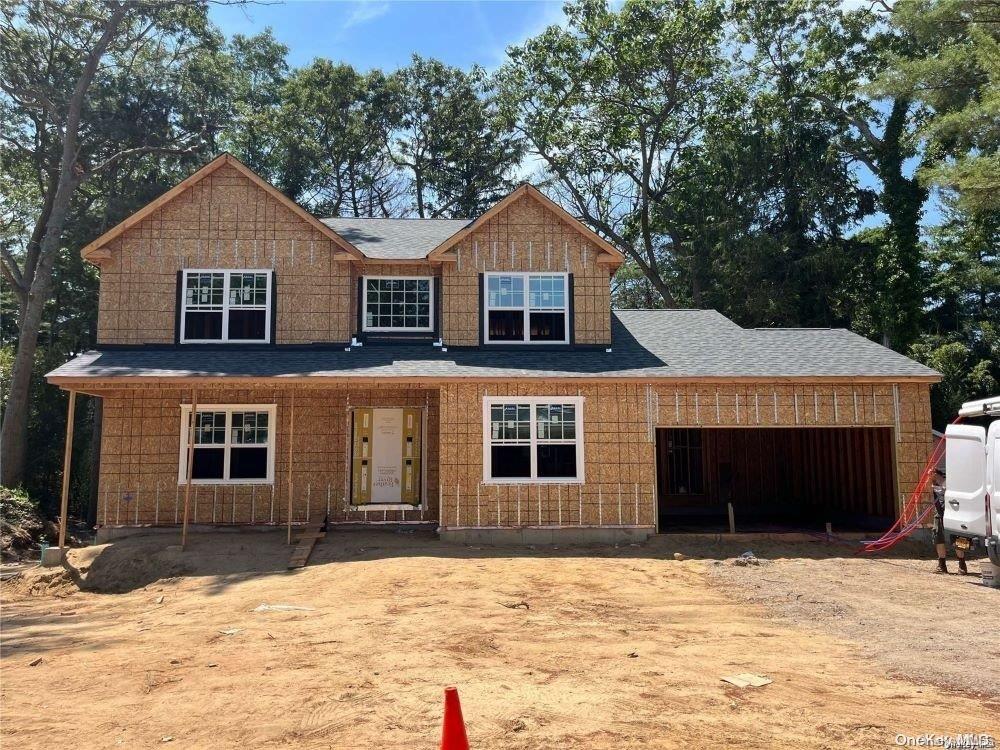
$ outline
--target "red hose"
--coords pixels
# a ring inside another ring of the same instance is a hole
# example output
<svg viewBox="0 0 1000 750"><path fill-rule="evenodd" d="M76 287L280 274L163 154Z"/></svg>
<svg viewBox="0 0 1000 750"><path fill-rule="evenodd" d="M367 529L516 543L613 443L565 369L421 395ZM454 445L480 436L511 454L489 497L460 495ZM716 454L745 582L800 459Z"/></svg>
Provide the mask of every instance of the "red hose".
<svg viewBox="0 0 1000 750"><path fill-rule="evenodd" d="M922 526L934 508L933 503L921 507L924 493L945 450L945 436L941 437L936 443L921 473L917 483L895 522L882 536L875 540L862 542L863 548L858 552L871 553L888 550ZM951 424L959 423L962 418L958 416Z"/></svg>

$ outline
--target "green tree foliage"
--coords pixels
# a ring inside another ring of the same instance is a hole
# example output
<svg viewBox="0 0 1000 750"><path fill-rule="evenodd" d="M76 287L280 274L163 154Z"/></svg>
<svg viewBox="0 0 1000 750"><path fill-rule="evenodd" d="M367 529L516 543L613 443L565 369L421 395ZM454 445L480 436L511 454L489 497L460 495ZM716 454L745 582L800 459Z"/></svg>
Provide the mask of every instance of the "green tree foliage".
<svg viewBox="0 0 1000 750"><path fill-rule="evenodd" d="M918 101L931 113L920 132L928 151L938 158L920 174L931 183L954 192L959 205L966 212L991 214L1000 206L1000 3L995 0L902 0L891 7L892 24L928 53L917 56L896 54L892 66L879 80L881 90Z"/></svg>
<svg viewBox="0 0 1000 750"><path fill-rule="evenodd" d="M420 217L474 217L501 198L513 187L512 177L521 155L518 141L501 120L491 80L477 65L468 72L415 54L410 64L389 76L391 119L387 145L392 161L403 170L409 182L415 214Z"/></svg>
<svg viewBox="0 0 1000 750"><path fill-rule="evenodd" d="M553 26L509 52L510 60L501 71L504 107L530 152L551 176L555 191L587 224L625 250L668 306L677 303L673 281L686 253L669 231L659 234L652 225L657 207L667 205L678 188L679 171L687 150L710 136L707 127L726 65L721 55L724 19L723 7L717 2L633 0L616 13L597 0L586 0L566 5L567 27ZM670 216L663 212L662 221L669 224Z"/></svg>
<svg viewBox="0 0 1000 750"><path fill-rule="evenodd" d="M963 201L953 200L943 223L930 232L926 257L930 282L927 290L924 332L913 348L913 356L944 374L944 381L935 388L933 402L935 421L940 423L950 418L961 403L971 398L995 395L1000 385L1000 212L967 214Z"/></svg>

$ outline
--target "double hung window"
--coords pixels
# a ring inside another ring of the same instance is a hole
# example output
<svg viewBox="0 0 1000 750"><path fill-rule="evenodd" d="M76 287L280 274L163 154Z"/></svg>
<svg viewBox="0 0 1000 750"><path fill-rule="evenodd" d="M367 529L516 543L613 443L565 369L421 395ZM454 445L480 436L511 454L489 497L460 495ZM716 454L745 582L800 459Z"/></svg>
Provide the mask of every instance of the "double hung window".
<svg viewBox="0 0 1000 750"><path fill-rule="evenodd" d="M275 410L275 405L199 405L195 416L192 470L192 480L197 483L273 483ZM191 405L183 405L181 417L181 444L179 482L186 482Z"/></svg>
<svg viewBox="0 0 1000 750"><path fill-rule="evenodd" d="M582 397L548 397L526 398L489 397L484 400L484 480L488 482L573 482L583 480L583 454Z"/></svg>
<svg viewBox="0 0 1000 750"><path fill-rule="evenodd" d="M484 313L484 341L488 343L569 343L568 275L564 273L486 273L484 281L485 290Z"/></svg>
<svg viewBox="0 0 1000 750"><path fill-rule="evenodd" d="M183 276L180 342L185 343L227 342L232 343L266 343L270 341L271 287L272 273L267 270L235 271L214 270L184 270Z"/></svg>

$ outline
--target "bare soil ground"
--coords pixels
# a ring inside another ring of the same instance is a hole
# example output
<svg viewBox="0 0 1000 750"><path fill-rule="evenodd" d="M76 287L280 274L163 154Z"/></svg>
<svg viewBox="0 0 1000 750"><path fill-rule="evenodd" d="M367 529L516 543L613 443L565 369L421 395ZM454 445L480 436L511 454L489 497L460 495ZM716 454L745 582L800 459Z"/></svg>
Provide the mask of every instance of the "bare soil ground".
<svg viewBox="0 0 1000 750"><path fill-rule="evenodd" d="M38 569L4 583L0 743L6 748L205 747L434 748L439 740L442 686L458 684L473 748L844 748L891 748L897 734L986 732L1000 738L1000 705L995 628L1000 592L974 587L967 578L934 576L924 548L911 548L888 560L859 559L832 544L754 542L753 551L771 563L738 569L730 563L747 545L665 536L641 547L532 549L449 546L424 533L334 532L318 545L309 568L288 572L284 532L195 534L186 554L166 548L178 540L172 535L137 537L72 552L68 571ZM741 671L767 675L774 682L761 688L734 688L718 678ZM254 611L262 603L305 609Z"/></svg>

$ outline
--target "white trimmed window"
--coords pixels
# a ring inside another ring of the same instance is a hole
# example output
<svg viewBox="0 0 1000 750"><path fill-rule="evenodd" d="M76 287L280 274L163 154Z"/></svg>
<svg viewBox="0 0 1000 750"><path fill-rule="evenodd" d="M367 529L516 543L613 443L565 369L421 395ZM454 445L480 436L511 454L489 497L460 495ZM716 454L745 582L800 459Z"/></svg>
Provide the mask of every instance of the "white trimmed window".
<svg viewBox="0 0 1000 750"><path fill-rule="evenodd" d="M432 281L430 277L389 277L365 276L363 280L363 330L377 332L400 331L431 331L433 327L433 308Z"/></svg>
<svg viewBox="0 0 1000 750"><path fill-rule="evenodd" d="M583 428L582 419L583 397L532 397L528 398L486 397L484 401L484 481L489 483L560 482L582 482L584 477Z"/></svg>
<svg viewBox="0 0 1000 750"><path fill-rule="evenodd" d="M192 269L183 271L182 288L182 311L180 323L180 342L185 343L270 343L272 282L271 270L239 270Z"/></svg>
<svg viewBox="0 0 1000 750"><path fill-rule="evenodd" d="M568 273L486 273L484 279L484 342L489 343L569 343L568 296Z"/></svg>
<svg viewBox="0 0 1000 750"><path fill-rule="evenodd" d="M202 484L271 484L274 477L274 453L275 405L209 405L198 405L195 422L192 470L192 482ZM179 483L186 483L191 405L181 405Z"/></svg>

